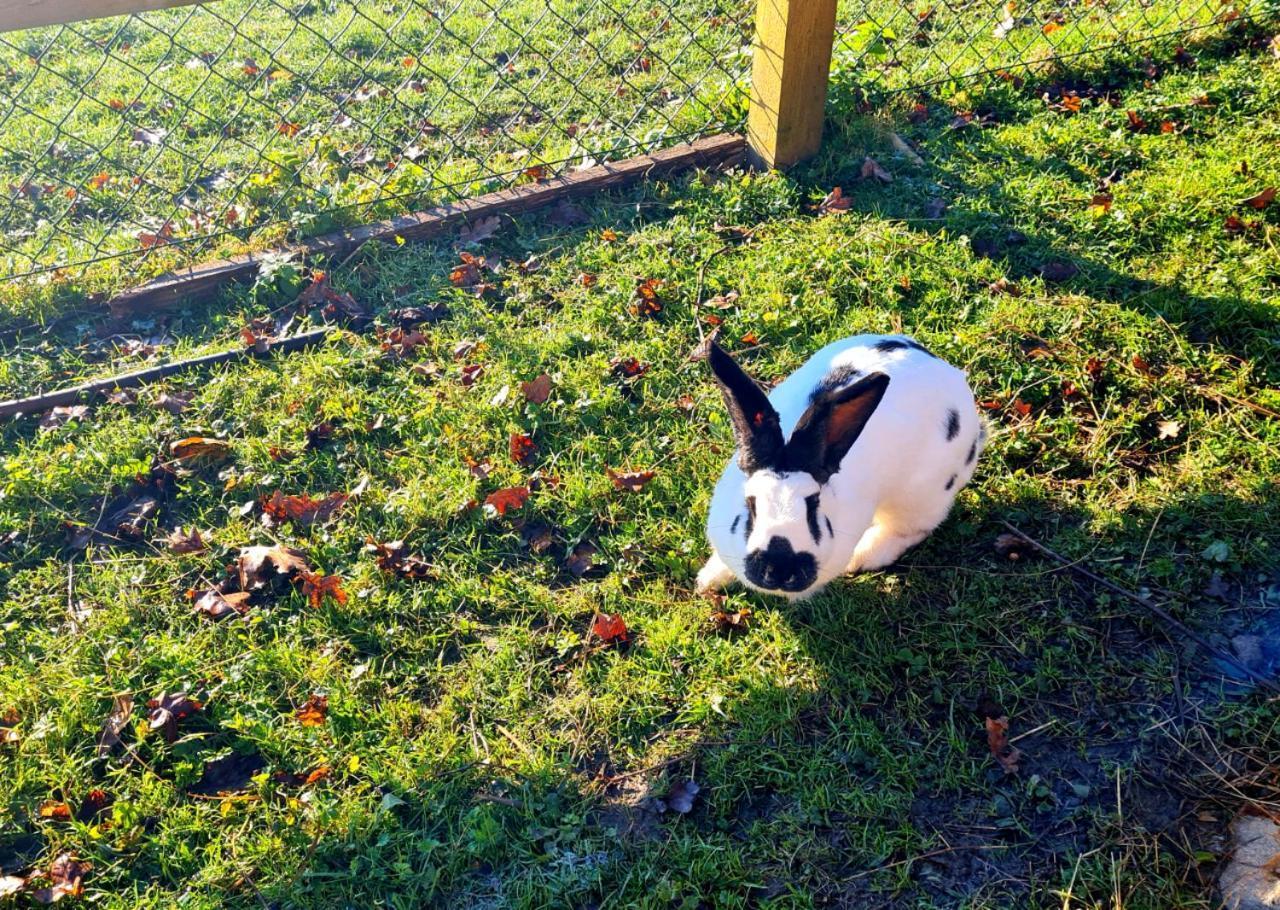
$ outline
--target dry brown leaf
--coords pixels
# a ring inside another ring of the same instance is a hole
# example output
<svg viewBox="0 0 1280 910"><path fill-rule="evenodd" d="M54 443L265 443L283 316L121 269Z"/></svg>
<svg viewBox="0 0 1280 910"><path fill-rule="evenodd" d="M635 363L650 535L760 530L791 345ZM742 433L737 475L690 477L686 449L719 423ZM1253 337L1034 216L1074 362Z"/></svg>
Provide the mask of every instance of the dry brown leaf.
<svg viewBox="0 0 1280 910"><path fill-rule="evenodd" d="M230 444L227 440L210 437L189 437L173 442L170 446L170 453L174 459L188 465L198 462L213 464L224 460L230 455Z"/></svg>
<svg viewBox="0 0 1280 910"><path fill-rule="evenodd" d="M530 382L521 382L521 392L527 401L534 404L541 404L546 402L550 395L552 384L551 378L545 372Z"/></svg>
<svg viewBox="0 0 1280 910"><path fill-rule="evenodd" d="M120 735L129 724L134 705L134 700L131 694L114 695L112 709L97 739L97 754L99 758L107 757L120 741Z"/></svg>
<svg viewBox="0 0 1280 910"><path fill-rule="evenodd" d="M1020 751L1009 743L1007 736L1009 725L1007 716L996 717L986 717L985 726L990 753L1007 775L1016 772L1021 755Z"/></svg>
<svg viewBox="0 0 1280 910"><path fill-rule="evenodd" d="M295 711L295 715L302 726L312 727L325 725L328 709L328 696L312 694L306 703Z"/></svg>
<svg viewBox="0 0 1280 910"><path fill-rule="evenodd" d="M520 509L528 498L530 491L528 487L522 486L517 486L498 490L488 495L484 501L485 505L492 508L500 515L504 515L508 509Z"/></svg>
<svg viewBox="0 0 1280 910"><path fill-rule="evenodd" d="M893 182L893 176L871 157L867 156L863 160L860 171L860 174L863 179L875 179L887 184Z"/></svg>
<svg viewBox="0 0 1280 910"><path fill-rule="evenodd" d="M194 527L187 531L180 527L174 529L165 540L171 552L182 554L201 553L207 551L207 546L199 530Z"/></svg>
<svg viewBox="0 0 1280 910"><path fill-rule="evenodd" d="M631 492L639 492L657 475L654 470L630 472L615 472L611 467L606 467L606 473L613 483L616 489Z"/></svg>
<svg viewBox="0 0 1280 910"><path fill-rule="evenodd" d="M40 904L53 904L66 897L79 897L83 892L83 879L92 868L92 864L78 859L71 853L62 853L53 862L47 875L51 883L49 887L31 892L31 898Z"/></svg>

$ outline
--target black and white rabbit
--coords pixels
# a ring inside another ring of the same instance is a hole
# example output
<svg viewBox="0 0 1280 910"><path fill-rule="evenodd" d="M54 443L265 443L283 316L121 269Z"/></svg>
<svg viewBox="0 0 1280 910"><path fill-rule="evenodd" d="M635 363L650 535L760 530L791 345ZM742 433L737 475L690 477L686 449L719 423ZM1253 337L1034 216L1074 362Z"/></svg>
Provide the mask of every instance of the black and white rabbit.
<svg viewBox="0 0 1280 910"><path fill-rule="evenodd" d="M707 357L728 409L737 449L714 490L706 529L713 553L696 578L699 592L721 589L737 578L750 588L795 599L810 596L840 574L887 567L944 521L959 490L970 480L987 435L965 375L907 336L858 335L828 345L766 395L729 355L712 342Z"/></svg>

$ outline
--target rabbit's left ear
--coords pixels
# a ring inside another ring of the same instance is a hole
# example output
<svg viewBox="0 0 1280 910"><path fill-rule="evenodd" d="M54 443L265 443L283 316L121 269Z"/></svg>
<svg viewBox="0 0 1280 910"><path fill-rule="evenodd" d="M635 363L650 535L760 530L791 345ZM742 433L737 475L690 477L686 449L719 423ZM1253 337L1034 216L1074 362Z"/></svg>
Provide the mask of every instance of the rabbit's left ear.
<svg viewBox="0 0 1280 910"><path fill-rule="evenodd" d="M758 470L780 466L784 448L779 416L763 391L721 347L711 340L707 349L709 364L722 393L730 418L739 452L739 466L748 476Z"/></svg>
<svg viewBox="0 0 1280 910"><path fill-rule="evenodd" d="M807 471L820 483L826 483L839 468L841 462L880 403L889 383L889 376L883 373L873 373L850 385L818 394L797 423L786 445L786 462L789 469Z"/></svg>

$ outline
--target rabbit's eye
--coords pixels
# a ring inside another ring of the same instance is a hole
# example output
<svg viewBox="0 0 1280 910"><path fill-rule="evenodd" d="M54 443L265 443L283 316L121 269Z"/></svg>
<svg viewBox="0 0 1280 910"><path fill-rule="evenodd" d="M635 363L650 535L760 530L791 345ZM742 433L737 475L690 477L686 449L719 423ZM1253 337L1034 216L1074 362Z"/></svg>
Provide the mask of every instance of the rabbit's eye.
<svg viewBox="0 0 1280 910"><path fill-rule="evenodd" d="M746 497L747 515L747 519L745 529L745 535L748 539L751 534L756 516L756 502L755 497Z"/></svg>

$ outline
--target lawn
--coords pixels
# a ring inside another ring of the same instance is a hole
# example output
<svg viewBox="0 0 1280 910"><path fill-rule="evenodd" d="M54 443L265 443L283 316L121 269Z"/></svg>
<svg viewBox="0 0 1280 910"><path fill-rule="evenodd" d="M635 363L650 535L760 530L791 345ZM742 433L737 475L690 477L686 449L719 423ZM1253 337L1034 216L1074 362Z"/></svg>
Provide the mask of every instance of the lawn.
<svg viewBox="0 0 1280 910"><path fill-rule="evenodd" d="M790 174L694 174L516 220L461 251L448 242L371 247L326 277L376 316L384 332L337 331L324 346L185 376L75 412L4 423L0 512L0 868L37 886L60 853L85 860L84 897L101 907L922 907L1209 908L1228 821L1248 802L1275 807L1276 701L1136 604L1001 538L1007 521L1079 565L1166 608L1222 652L1272 677L1280 650L1280 303L1280 203L1249 204L1280 181L1280 68L1265 35L1241 29L1220 38L1036 74L1004 74L890 100L872 120L854 115L867 99L839 81L823 153ZM994 435L951 519L893 570L844 580L796 605L734 591L720 604L692 594L711 488L732 447L715 385L690 353L712 328L759 378L778 379L826 342L857 332L907 332L969 373ZM251 319L282 319L313 279L312 264L281 262L253 288L229 288L211 303L117 324L85 323L9 341L0 384L8 397L231 346ZM293 547L309 567L283 579L241 558L246 546ZM1005 715L1020 758L1008 771L991 755L985 720ZM890 130L916 146L921 164L894 150ZM417 306L421 334L393 333ZM609 472L654 472L625 489ZM847 210L819 205L839 185Z"/></svg>

